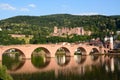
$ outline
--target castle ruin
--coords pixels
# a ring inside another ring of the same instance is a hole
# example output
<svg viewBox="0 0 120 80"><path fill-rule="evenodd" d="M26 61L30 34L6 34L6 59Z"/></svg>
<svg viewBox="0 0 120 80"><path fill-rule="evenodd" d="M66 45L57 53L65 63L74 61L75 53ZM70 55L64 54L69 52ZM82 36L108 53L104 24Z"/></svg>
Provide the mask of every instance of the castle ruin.
<svg viewBox="0 0 120 80"><path fill-rule="evenodd" d="M55 26L54 29L54 31L52 35L55 36L61 36L65 34L66 35L76 34L79 35L91 35L91 31L85 31L83 27L70 28L62 27L60 30L59 28Z"/></svg>

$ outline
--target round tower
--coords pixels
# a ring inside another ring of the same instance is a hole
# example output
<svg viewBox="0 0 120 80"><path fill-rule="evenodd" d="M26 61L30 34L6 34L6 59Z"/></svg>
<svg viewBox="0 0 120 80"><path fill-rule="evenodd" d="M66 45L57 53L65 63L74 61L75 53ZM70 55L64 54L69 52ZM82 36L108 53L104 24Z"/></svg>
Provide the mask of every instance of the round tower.
<svg viewBox="0 0 120 80"><path fill-rule="evenodd" d="M110 40L110 49L113 49L113 37L111 35Z"/></svg>

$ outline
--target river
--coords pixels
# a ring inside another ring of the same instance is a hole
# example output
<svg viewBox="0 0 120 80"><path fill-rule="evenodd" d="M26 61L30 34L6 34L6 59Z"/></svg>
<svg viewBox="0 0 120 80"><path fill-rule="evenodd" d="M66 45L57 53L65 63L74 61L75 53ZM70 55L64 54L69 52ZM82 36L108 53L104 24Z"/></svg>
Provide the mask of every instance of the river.
<svg viewBox="0 0 120 80"><path fill-rule="evenodd" d="M120 58L119 56L115 56L99 55L84 56L78 55L74 55L74 57L67 57L64 55L59 55L54 58L48 58L34 57L30 59L24 59L14 58L8 59L10 58L4 58L7 60L2 60L2 64L7 66L7 72L12 76L14 80L81 80L79 79L84 80L120 80Z"/></svg>

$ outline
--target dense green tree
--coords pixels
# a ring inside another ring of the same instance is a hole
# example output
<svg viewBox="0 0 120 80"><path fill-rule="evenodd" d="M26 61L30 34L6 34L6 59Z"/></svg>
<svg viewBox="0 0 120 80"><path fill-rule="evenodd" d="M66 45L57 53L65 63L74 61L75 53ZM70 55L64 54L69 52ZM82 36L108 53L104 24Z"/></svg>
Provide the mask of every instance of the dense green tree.
<svg viewBox="0 0 120 80"><path fill-rule="evenodd" d="M6 68L7 67L0 65L0 80L13 80L11 76L6 72Z"/></svg>
<svg viewBox="0 0 120 80"><path fill-rule="evenodd" d="M30 40L30 43L35 44L40 44L53 43L66 42L70 42L71 43L75 42L86 41L90 40L91 37L90 36L86 36L74 35L69 35L71 36L63 37L55 36L47 37L39 36L41 37L35 36L34 37L34 38ZM72 36L74 37L71 37Z"/></svg>
<svg viewBox="0 0 120 80"><path fill-rule="evenodd" d="M5 45L18 44L24 44L26 42L23 40L18 40L17 38L13 38L9 35L6 33L1 31L0 34L0 45Z"/></svg>
<svg viewBox="0 0 120 80"><path fill-rule="evenodd" d="M52 14L54 15L38 16L17 16L9 18L4 20L0 20L0 27L4 33L5 32L7 34L21 34L30 35L34 35L34 38L29 42L34 44L39 43L51 43L62 42L66 41L71 42L82 40L86 40L85 37L82 36L82 39L80 35L79 38L76 38L75 36L71 38L69 36L67 39L62 37L47 37L53 32L53 28L54 26L58 26L59 28L66 27L72 28L77 27L82 27L86 30L88 30L92 31L91 39L92 38L100 37L102 40L105 35L110 35L110 32L116 32L116 30L120 30L120 16L104 16L102 15L86 16L73 15L67 14ZM3 39L1 40L0 44L3 43L7 44L11 44L12 43L8 41L12 39L8 36L9 40L5 38L2 36ZM12 44L18 44L19 41L15 39L15 41L13 40ZM4 42L1 41L3 40ZM21 45L21 42L20 43Z"/></svg>
<svg viewBox="0 0 120 80"><path fill-rule="evenodd" d="M65 14L53 14L55 15L39 16L18 16L10 18L3 20L0 21L0 28L1 28L9 33L27 34L36 34L37 31L38 33L38 31L43 34L44 33L46 35L51 33L53 29L54 26L63 27L83 27L87 30L96 31L100 31L101 29L101 31L109 29L110 30L120 30L120 17L118 16L104 16L100 15L88 16L81 16Z"/></svg>

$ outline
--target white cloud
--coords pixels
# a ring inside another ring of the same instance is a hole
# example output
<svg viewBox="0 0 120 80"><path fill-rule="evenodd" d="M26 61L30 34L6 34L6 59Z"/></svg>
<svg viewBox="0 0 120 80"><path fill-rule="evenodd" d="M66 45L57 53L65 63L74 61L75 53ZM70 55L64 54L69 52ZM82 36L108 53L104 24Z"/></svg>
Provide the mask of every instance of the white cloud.
<svg viewBox="0 0 120 80"><path fill-rule="evenodd" d="M37 6L34 4L30 4L27 6L34 8Z"/></svg>
<svg viewBox="0 0 120 80"><path fill-rule="evenodd" d="M5 10L16 10L16 8L12 6L11 5L6 3L2 3L1 5L0 3L0 9Z"/></svg>
<svg viewBox="0 0 120 80"><path fill-rule="evenodd" d="M26 12L30 11L28 8L22 8L19 10L25 12L28 11Z"/></svg>

